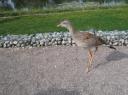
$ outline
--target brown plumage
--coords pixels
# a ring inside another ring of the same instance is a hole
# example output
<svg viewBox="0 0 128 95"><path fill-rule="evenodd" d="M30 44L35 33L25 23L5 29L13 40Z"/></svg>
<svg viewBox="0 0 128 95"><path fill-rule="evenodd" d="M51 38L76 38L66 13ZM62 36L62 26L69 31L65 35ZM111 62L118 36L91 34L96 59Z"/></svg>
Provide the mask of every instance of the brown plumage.
<svg viewBox="0 0 128 95"><path fill-rule="evenodd" d="M63 27L69 30L69 32L70 32L73 39L77 45L78 46L88 49L88 58L89 56L87 67L87 71L88 73L92 65L92 63L94 56L94 51L93 53L92 48L93 48L97 49L95 51L99 50L98 49L98 46L103 44L107 44L104 40L99 37L98 38L94 32L94 34L87 32L82 32L76 31L69 20L65 20L61 22L58 26L59 27ZM109 48L116 49L112 46L109 46Z"/></svg>

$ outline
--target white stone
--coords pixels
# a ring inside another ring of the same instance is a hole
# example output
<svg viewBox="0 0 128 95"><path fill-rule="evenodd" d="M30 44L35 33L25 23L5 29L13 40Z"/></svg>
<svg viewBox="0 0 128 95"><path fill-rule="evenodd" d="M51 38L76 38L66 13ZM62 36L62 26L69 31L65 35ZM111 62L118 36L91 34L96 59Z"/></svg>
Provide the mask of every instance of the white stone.
<svg viewBox="0 0 128 95"><path fill-rule="evenodd" d="M19 43L17 41L13 41L13 44L17 45L15 44Z"/></svg>

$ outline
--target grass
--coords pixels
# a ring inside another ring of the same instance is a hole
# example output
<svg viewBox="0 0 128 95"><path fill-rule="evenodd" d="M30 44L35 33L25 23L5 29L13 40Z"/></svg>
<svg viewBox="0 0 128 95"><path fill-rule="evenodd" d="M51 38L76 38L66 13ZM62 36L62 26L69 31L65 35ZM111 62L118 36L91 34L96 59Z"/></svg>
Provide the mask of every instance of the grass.
<svg viewBox="0 0 128 95"><path fill-rule="evenodd" d="M66 31L65 29L61 28L57 28L56 25L63 19L68 19L72 21L75 27L79 30L87 30L91 28L99 29L104 30L116 30L114 29L121 30L128 30L128 5L126 8L126 6L124 7L115 8L109 9L97 9L87 10L69 11L59 12L47 14L46 13L41 15L37 15L21 16L13 18L0 18L0 35L7 34L27 34L41 32L47 32L62 31Z"/></svg>

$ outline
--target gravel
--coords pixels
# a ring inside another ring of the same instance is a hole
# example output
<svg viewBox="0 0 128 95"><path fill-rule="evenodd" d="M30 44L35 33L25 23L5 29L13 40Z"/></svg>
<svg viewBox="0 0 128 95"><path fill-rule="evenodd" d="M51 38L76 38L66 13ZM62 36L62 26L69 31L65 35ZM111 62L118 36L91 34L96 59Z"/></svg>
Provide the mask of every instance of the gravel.
<svg viewBox="0 0 128 95"><path fill-rule="evenodd" d="M29 34L23 35L10 35L0 36L0 48L4 48L19 47L23 47L21 48L28 47L37 47L54 46L62 45L65 46L74 46L75 44L71 37L70 33L68 32L54 32L52 33L41 33L33 34L27 35ZM106 40L108 44L116 46L128 46L128 31L116 31L118 30L112 31L104 31L98 30L100 31L96 31L96 35L101 37Z"/></svg>

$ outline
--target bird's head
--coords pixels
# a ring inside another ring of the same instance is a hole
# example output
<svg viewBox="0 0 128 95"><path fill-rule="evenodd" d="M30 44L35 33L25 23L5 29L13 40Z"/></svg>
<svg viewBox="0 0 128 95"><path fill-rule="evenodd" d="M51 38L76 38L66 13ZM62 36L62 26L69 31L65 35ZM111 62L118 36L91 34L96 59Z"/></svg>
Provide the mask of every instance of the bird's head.
<svg viewBox="0 0 128 95"><path fill-rule="evenodd" d="M72 25L71 24L69 20L64 20L60 22L61 23L57 25L57 27L61 27L68 28Z"/></svg>

